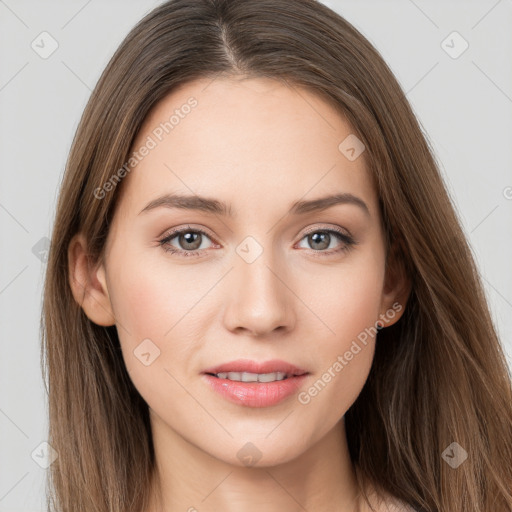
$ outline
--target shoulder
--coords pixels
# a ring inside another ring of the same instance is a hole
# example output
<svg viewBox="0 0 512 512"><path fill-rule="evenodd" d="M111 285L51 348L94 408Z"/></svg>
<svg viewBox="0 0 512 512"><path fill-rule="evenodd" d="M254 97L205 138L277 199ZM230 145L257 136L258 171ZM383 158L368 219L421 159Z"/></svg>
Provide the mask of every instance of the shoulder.
<svg viewBox="0 0 512 512"><path fill-rule="evenodd" d="M363 512L419 512L409 504L390 494L384 491L377 492L375 487L371 484L367 484L366 493L367 498L371 506L371 508L366 504L362 507Z"/></svg>
<svg viewBox="0 0 512 512"><path fill-rule="evenodd" d="M379 509L378 507L378 512L419 512L408 504L396 498L392 497L388 497L388 499L381 503Z"/></svg>
<svg viewBox="0 0 512 512"><path fill-rule="evenodd" d="M388 494L384 497L380 496L376 497L374 494L370 500L370 502L373 508L374 512L417 512L412 506L401 500L395 497ZM368 512L371 510L370 508Z"/></svg>
<svg viewBox="0 0 512 512"><path fill-rule="evenodd" d="M388 500L383 506L383 507L379 512L393 512L416 512L416 510L412 507L406 503L397 499L392 500Z"/></svg>

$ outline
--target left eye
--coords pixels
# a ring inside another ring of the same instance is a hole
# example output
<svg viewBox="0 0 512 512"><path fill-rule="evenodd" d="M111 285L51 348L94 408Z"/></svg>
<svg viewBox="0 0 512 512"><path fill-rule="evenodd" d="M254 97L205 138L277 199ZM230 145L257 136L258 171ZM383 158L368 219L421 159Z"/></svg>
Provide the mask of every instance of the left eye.
<svg viewBox="0 0 512 512"><path fill-rule="evenodd" d="M347 246L351 244L352 240L346 235L334 230L329 230L317 230L309 233L304 236L302 240L306 240L307 242L314 251L327 252L323 249L333 249L330 246L332 241L336 239L339 241L344 242ZM335 252L338 250L342 250L344 247L338 249L330 252Z"/></svg>

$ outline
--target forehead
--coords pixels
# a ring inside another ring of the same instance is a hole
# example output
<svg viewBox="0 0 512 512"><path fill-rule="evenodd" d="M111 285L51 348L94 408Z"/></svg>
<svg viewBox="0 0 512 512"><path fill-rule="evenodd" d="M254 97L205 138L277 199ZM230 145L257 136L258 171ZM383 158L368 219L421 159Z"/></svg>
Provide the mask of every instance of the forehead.
<svg viewBox="0 0 512 512"><path fill-rule="evenodd" d="M163 193L175 192L213 196L230 203L233 214L244 206L251 207L275 201L288 204L301 199L311 199L322 195L347 192L365 196L371 208L376 205L371 178L366 168L364 154L352 161L340 149L340 143L354 136L352 128L340 113L319 96L305 89L268 78L205 78L183 84L171 92L154 107L145 119L132 147L133 152L148 148L125 179L125 195L132 206L141 209L146 202Z"/></svg>

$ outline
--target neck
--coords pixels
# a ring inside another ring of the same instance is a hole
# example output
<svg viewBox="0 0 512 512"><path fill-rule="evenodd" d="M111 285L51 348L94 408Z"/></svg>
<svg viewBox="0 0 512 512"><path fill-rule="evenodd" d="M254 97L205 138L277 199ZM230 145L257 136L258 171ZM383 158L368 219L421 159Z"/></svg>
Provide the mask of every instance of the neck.
<svg viewBox="0 0 512 512"><path fill-rule="evenodd" d="M220 510L227 512L259 512L263 509L268 512L301 512L305 510L347 512L360 512L359 495L355 473L349 455L343 420L308 450L292 460L275 465L247 467L233 464L212 456L189 442L162 422L162 420L152 413L152 429L156 460L156 476L154 480L151 506L147 512L206 512Z"/></svg>

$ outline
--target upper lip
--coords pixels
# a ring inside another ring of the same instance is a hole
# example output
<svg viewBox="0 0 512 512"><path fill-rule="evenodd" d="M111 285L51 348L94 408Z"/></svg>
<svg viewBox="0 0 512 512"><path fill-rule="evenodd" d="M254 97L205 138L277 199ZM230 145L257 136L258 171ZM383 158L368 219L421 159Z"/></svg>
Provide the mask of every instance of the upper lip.
<svg viewBox="0 0 512 512"><path fill-rule="evenodd" d="M287 362L280 360L272 360L261 362L245 359L240 359L238 360L232 361L209 368L202 372L206 374L213 374L235 372L245 372L249 373L262 374L280 372L285 373L287 377L302 375L308 373L307 371Z"/></svg>

